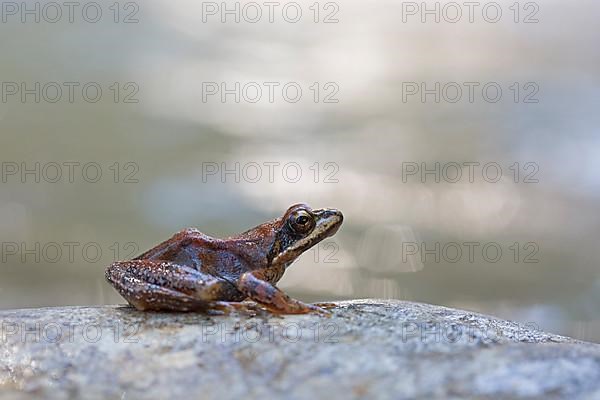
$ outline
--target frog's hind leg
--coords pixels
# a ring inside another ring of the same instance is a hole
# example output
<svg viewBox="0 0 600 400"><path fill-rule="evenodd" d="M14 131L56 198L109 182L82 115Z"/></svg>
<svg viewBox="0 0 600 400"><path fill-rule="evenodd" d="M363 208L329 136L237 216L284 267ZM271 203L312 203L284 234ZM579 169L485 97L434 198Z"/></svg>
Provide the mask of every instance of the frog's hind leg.
<svg viewBox="0 0 600 400"><path fill-rule="evenodd" d="M226 283L210 275L205 274L190 267L166 261L148 260L132 260L113 263L106 271L106 278L129 303L139 310L190 311L210 310L212 304L219 299L221 291Z"/></svg>

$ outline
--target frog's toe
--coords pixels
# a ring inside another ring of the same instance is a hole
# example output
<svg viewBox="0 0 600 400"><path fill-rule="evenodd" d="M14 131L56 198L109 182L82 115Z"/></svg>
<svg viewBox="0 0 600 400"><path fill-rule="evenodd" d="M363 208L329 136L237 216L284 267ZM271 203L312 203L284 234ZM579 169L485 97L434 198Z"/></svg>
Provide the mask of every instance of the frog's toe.
<svg viewBox="0 0 600 400"><path fill-rule="evenodd" d="M310 309L309 313L311 313L316 314L321 316L330 317L332 316L332 312L327 309L320 306L309 304L308 303L308 308Z"/></svg>
<svg viewBox="0 0 600 400"><path fill-rule="evenodd" d="M312 305L319 307L323 309L329 310L337 308L337 304L336 303L324 302L318 302L320 303L315 303Z"/></svg>

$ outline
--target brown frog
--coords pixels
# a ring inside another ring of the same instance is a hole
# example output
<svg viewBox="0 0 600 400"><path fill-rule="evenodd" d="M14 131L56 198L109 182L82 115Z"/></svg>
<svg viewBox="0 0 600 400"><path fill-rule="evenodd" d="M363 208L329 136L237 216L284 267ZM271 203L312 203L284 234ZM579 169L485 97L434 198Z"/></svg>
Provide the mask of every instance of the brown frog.
<svg viewBox="0 0 600 400"><path fill-rule="evenodd" d="M282 217L267 222L236 236L225 239L212 238L193 228L186 229L132 260L115 262L106 271L106 278L129 303L139 310L196 311L222 310L240 307L242 300L250 298L274 313L287 314L300 314L312 312L326 313L325 309L293 299L274 286L284 274L286 268L304 252L323 240L335 234L344 220L342 213L335 209L312 209L304 204L297 204L290 207Z"/></svg>

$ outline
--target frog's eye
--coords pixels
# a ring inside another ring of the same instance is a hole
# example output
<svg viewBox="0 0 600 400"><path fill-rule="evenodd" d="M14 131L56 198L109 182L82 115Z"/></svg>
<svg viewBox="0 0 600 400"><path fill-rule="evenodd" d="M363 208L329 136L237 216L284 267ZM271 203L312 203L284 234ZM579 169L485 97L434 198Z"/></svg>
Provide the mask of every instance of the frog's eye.
<svg viewBox="0 0 600 400"><path fill-rule="evenodd" d="M298 210L291 215L289 221L290 227L297 233L304 234L310 231L314 228L315 224L314 218L308 211L304 210Z"/></svg>

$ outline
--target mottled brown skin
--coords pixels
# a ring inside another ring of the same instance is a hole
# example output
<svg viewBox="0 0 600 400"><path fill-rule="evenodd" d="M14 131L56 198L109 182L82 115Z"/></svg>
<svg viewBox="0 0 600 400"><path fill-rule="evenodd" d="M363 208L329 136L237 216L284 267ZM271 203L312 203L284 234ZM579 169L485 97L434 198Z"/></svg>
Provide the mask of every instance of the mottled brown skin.
<svg viewBox="0 0 600 400"><path fill-rule="evenodd" d="M286 268L301 254L324 239L336 233L343 221L341 212L334 209L323 209L313 210L305 204L296 204L289 208L283 216L260 225L239 235L225 239L212 238L192 228L184 230L132 260L115 262L106 271L106 278L129 303L139 310L196 311L225 310L240 306L238 302L248 298L262 305L274 313L297 314L316 312L327 313L322 308L304 303L291 298L274 286L284 274Z"/></svg>

